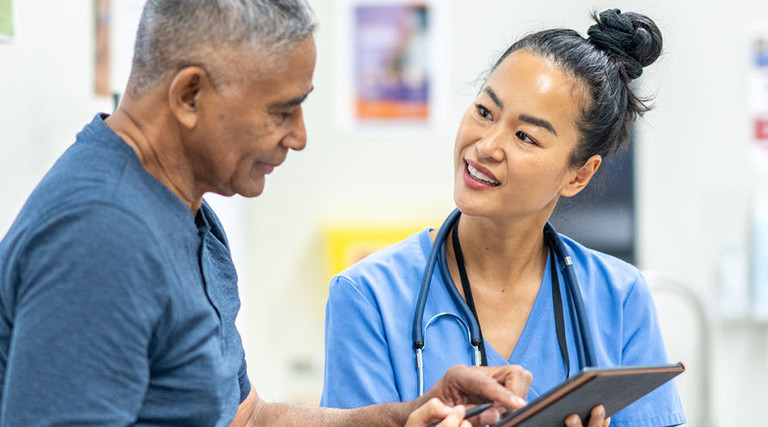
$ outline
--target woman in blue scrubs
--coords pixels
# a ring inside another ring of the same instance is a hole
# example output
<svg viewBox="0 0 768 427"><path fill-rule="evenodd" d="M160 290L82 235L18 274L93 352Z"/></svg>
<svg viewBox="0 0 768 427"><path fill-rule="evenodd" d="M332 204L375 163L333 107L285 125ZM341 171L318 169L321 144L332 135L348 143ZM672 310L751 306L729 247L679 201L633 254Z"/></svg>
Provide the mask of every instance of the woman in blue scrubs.
<svg viewBox="0 0 768 427"><path fill-rule="evenodd" d="M503 54L461 120L455 143L454 200L463 215L446 240L445 254L454 284L479 320L488 365L519 364L534 375L528 397L531 401L579 370L568 298L557 299L557 294L565 295L565 282L558 267L553 269L543 230L560 197L570 197L582 191L599 168L603 158L627 142L632 121L649 108L634 92L630 82L659 57L663 41L658 27L647 16L613 10L602 12L584 39L575 31L563 29L546 30L523 37ZM419 394L411 331L414 309L426 263L437 230L427 229L364 259L332 279L326 315L326 366L322 405L345 408L383 402L414 399ZM628 263L590 249L564 236L581 287L598 366L651 365L668 363L652 298L642 273ZM473 364L473 354L461 316L440 275L434 273L424 315L425 323L440 313L448 313L427 324L424 352L424 388L428 388L454 364ZM675 386L671 381L614 415L609 422L616 426L668 426L686 422ZM566 352L560 348L556 319L558 311L563 317ZM589 425L604 425L600 407L592 413Z"/></svg>

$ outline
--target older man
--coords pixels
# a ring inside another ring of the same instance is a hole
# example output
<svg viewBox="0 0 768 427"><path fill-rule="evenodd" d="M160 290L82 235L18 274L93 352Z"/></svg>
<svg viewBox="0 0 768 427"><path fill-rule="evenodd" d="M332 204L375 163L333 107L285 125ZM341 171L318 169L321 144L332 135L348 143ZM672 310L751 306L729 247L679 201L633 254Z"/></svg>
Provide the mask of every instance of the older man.
<svg viewBox="0 0 768 427"><path fill-rule="evenodd" d="M433 396L452 405L487 398L509 407L520 407L531 377L520 368L454 369L419 401L341 411L262 402L248 380L242 344L234 322L239 306L236 276L222 226L202 197L206 192L253 197L264 191L265 176L284 161L289 150L301 150L307 144L301 104L311 91L315 63L314 18L304 0L149 0L144 9L137 37L132 71L123 101L113 115L96 115L35 189L0 246L0 425L219 425L252 423L262 425L402 425L410 412ZM448 409L433 400L410 420L417 426L445 415Z"/></svg>

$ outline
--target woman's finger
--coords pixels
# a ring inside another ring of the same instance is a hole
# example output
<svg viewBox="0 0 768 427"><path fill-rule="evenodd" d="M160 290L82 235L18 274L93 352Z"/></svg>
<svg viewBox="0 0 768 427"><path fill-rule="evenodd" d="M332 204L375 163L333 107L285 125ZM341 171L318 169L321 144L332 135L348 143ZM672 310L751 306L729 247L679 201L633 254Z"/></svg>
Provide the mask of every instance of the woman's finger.
<svg viewBox="0 0 768 427"><path fill-rule="evenodd" d="M565 425L568 427L583 427L583 425L581 421L581 418L576 414L572 414L566 418L565 421Z"/></svg>
<svg viewBox="0 0 768 427"><path fill-rule="evenodd" d="M604 427L605 418L606 412L605 414L605 409L603 405L598 405L591 409L590 416L588 427Z"/></svg>

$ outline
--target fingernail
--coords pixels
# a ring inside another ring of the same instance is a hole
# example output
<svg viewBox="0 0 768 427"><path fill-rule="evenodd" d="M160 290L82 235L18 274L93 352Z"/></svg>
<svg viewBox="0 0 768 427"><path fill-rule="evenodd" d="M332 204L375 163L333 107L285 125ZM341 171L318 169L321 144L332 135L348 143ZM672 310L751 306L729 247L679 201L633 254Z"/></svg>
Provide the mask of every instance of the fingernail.
<svg viewBox="0 0 768 427"><path fill-rule="evenodd" d="M525 406L527 403L527 401L516 395L513 395L513 401L514 399L516 403L522 406Z"/></svg>

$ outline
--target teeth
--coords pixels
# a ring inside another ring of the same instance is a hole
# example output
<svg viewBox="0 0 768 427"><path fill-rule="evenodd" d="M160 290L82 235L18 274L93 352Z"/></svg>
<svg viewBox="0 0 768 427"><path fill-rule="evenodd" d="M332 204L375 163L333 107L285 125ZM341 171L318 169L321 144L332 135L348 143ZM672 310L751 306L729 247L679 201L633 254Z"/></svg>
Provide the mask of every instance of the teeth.
<svg viewBox="0 0 768 427"><path fill-rule="evenodd" d="M496 186L500 184L499 182L494 180L483 174L473 167L468 164L468 169L470 176L477 180L493 186Z"/></svg>

